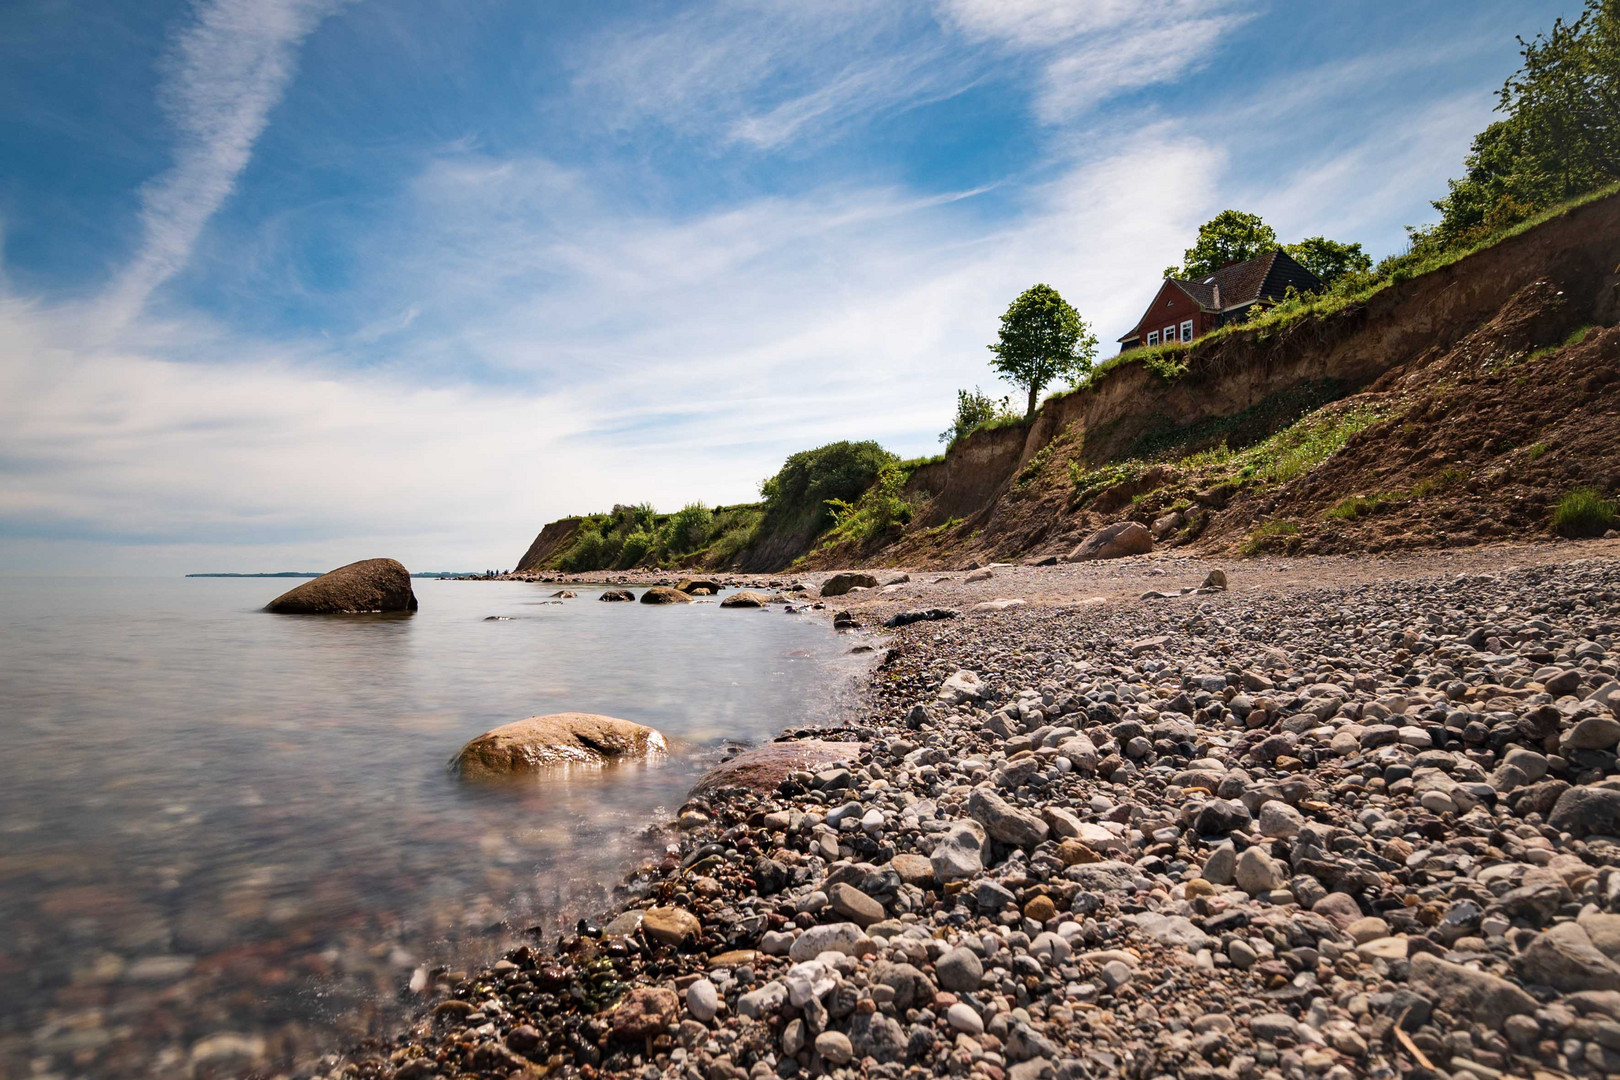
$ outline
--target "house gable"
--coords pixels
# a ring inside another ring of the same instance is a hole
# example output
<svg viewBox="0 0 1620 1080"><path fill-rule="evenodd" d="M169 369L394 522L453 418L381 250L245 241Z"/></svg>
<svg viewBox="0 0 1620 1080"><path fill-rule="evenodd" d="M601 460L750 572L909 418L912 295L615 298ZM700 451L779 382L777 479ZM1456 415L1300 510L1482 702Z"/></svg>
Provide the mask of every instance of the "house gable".
<svg viewBox="0 0 1620 1080"><path fill-rule="evenodd" d="M1122 342L1141 340L1145 342L1150 333L1162 332L1165 327L1174 326L1179 331L1182 323L1190 320L1195 322L1194 333L1202 332L1200 316L1204 309L1198 298L1188 291L1184 284L1174 279L1166 279L1135 328L1118 340Z"/></svg>

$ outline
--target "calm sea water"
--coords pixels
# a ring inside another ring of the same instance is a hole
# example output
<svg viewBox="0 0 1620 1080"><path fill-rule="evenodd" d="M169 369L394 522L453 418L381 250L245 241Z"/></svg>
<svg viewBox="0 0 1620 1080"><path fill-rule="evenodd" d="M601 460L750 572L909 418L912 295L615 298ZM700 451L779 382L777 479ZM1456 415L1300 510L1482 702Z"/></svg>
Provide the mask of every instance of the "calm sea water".
<svg viewBox="0 0 1620 1080"><path fill-rule="evenodd" d="M253 1060L284 1068L390 1024L411 1001L406 987L417 968L466 966L494 953L527 925L559 926L591 906L652 843L647 825L670 813L726 741L764 740L785 726L835 720L864 661L820 619L699 604L668 607L600 603L588 587L574 601L547 602L554 585L417 580L421 612L409 617L275 617L256 610L293 582L276 579L0 579L0 1074L98 1077L242 1073ZM447 776L446 761L466 739L508 720L557 711L592 711L652 724L679 744L668 763L497 791L471 790Z"/></svg>

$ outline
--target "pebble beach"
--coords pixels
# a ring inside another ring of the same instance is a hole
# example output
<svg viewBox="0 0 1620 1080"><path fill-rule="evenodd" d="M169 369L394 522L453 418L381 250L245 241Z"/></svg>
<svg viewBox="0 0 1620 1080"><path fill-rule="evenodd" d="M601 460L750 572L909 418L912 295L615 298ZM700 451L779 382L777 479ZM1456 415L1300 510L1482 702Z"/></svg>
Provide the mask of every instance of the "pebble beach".
<svg viewBox="0 0 1620 1080"><path fill-rule="evenodd" d="M899 575L805 613L881 630L882 657L853 716L832 730L794 730L717 768L664 827L664 856L630 870L609 909L560 937L539 938L467 978L429 980L415 1024L334 1062L330 1076L631 1076L726 1080L801 1076L984 1076L987 1080L1175 1076L1210 1078L1594 1076L1620 1072L1620 717L1620 560L1603 544L1480 551L1412 562L1241 563L1220 589L1196 560L1126 560L1109 567L987 568L989 572Z"/></svg>

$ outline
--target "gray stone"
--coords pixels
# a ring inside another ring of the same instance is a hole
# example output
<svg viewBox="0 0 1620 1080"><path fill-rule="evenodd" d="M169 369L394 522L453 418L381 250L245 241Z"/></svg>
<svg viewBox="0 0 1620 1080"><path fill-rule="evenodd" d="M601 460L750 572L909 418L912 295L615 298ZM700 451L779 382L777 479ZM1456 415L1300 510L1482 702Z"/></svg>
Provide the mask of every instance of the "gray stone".
<svg viewBox="0 0 1620 1080"><path fill-rule="evenodd" d="M1568 832L1578 838L1593 835L1620 836L1620 790L1590 786L1578 786L1564 791L1553 807L1547 822L1555 829Z"/></svg>
<svg viewBox="0 0 1620 1080"><path fill-rule="evenodd" d="M1286 880L1286 875L1281 865L1258 846L1246 849L1237 861L1234 878L1236 885L1251 896L1259 896L1280 888Z"/></svg>
<svg viewBox="0 0 1620 1080"><path fill-rule="evenodd" d="M1229 842L1220 845L1212 852L1203 867L1201 872L1204 879L1216 885L1231 885L1235 877L1237 858L1234 844Z"/></svg>
<svg viewBox="0 0 1620 1080"><path fill-rule="evenodd" d="M1620 968L1593 945L1586 931L1575 923L1560 923L1534 938L1524 949L1519 961L1522 975L1526 982L1550 986L1563 993L1620 990Z"/></svg>
<svg viewBox="0 0 1620 1080"><path fill-rule="evenodd" d="M713 1019L718 1012L719 998L717 989L713 983L707 979L699 979L687 988L685 997L689 1015L698 1022L706 1023Z"/></svg>
<svg viewBox="0 0 1620 1080"><path fill-rule="evenodd" d="M930 855L930 864L934 874L942 883L972 878L984 870L983 858L989 841L983 827L976 822L963 820L952 823Z"/></svg>
<svg viewBox="0 0 1620 1080"><path fill-rule="evenodd" d="M1534 1015L1539 1004L1519 986L1497 976L1472 968L1442 960L1426 952L1420 952L1411 958L1409 970L1412 981L1427 988L1431 997L1449 1012L1457 1016L1466 1016L1490 1028L1499 1029L1510 1015Z"/></svg>
<svg viewBox="0 0 1620 1080"><path fill-rule="evenodd" d="M968 948L959 946L948 951L935 962L935 971L940 987L953 992L971 992L978 989L983 975L983 965L977 954Z"/></svg>
<svg viewBox="0 0 1620 1080"><path fill-rule="evenodd" d="M813 926L807 929L797 938L789 951L789 957L796 963L814 959L821 953L828 951L843 953L847 955L858 955L862 945L869 941L859 926L852 922L843 922Z"/></svg>
<svg viewBox="0 0 1620 1080"><path fill-rule="evenodd" d="M853 1047L849 1036L839 1031L829 1030L822 1032L816 1036L814 1043L816 1053L832 1064L839 1065L847 1064L853 1058Z"/></svg>
<svg viewBox="0 0 1620 1080"><path fill-rule="evenodd" d="M968 804L969 814L983 825L990 836L1005 843L1020 847L1032 847L1044 841L1048 833L1048 826L1034 814L1018 809L987 789L979 788L973 791Z"/></svg>

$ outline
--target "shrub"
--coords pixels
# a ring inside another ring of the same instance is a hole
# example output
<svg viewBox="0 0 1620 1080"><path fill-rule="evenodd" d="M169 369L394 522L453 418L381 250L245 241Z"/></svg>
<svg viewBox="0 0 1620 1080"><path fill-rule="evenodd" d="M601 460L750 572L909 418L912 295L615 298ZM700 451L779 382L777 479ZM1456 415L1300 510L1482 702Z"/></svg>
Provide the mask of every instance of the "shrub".
<svg viewBox="0 0 1620 1080"><path fill-rule="evenodd" d="M1282 545L1299 533L1299 526L1293 522L1277 520L1269 522L1253 530L1240 547L1241 552L1245 555L1255 555Z"/></svg>
<svg viewBox="0 0 1620 1080"><path fill-rule="evenodd" d="M842 441L790 455L779 472L761 485L767 518L779 522L789 519L812 518L814 532L820 533L833 524L833 513L827 508L831 500L855 501L873 484L885 467L897 462L898 458L873 441L854 442Z"/></svg>
<svg viewBox="0 0 1620 1080"><path fill-rule="evenodd" d="M626 569L638 566L655 547L657 540L656 533L644 528L636 528L625 536L616 565L620 569Z"/></svg>
<svg viewBox="0 0 1620 1080"><path fill-rule="evenodd" d="M566 572L580 572L601 569L614 565L618 558L620 544L603 533L603 521L598 518L587 518L582 523L569 550L558 559L558 567Z"/></svg>
<svg viewBox="0 0 1620 1080"><path fill-rule="evenodd" d="M992 398L977 387L971 391L959 389L955 419L950 427L939 435L941 442L951 445L980 427L997 421L1017 417L1010 406L1010 397Z"/></svg>
<svg viewBox="0 0 1620 1080"><path fill-rule="evenodd" d="M708 541L714 515L702 502L689 504L671 516L665 527L666 537L663 546L668 553L678 555L686 554L702 548Z"/></svg>
<svg viewBox="0 0 1620 1080"><path fill-rule="evenodd" d="M1615 502L1607 499L1595 488L1582 485L1565 494L1554 509L1552 523L1555 532L1565 537L1587 537L1601 535L1616 525L1618 515Z"/></svg>
<svg viewBox="0 0 1620 1080"><path fill-rule="evenodd" d="M838 499L828 500L828 507L835 520L827 543L852 541L861 545L889 531L893 526L909 524L916 509L904 493L905 475L896 463L884 468L875 482L854 502Z"/></svg>

